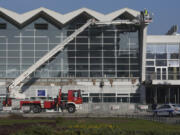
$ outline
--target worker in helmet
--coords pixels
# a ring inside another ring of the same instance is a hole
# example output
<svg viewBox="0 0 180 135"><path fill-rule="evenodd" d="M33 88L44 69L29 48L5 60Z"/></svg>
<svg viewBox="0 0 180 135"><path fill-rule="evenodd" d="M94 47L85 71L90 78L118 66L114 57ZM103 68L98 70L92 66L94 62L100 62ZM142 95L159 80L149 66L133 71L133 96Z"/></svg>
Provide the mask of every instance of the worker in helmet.
<svg viewBox="0 0 180 135"><path fill-rule="evenodd" d="M144 16L148 16L148 12L147 9L144 9Z"/></svg>

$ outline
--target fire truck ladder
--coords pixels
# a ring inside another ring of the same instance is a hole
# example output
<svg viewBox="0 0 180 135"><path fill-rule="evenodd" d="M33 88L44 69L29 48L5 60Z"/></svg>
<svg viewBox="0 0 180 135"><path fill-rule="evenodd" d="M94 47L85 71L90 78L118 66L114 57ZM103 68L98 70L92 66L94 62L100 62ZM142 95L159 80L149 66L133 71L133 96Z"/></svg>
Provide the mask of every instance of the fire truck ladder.
<svg viewBox="0 0 180 135"><path fill-rule="evenodd" d="M89 26L90 26L90 25L95 23L95 20L93 19L91 19L89 20L82 26L73 33L62 42L55 47L46 54L34 64L31 66L25 71L14 80L7 88L10 93L9 92L10 96L10 97L15 98L25 98L25 95L21 93L19 93L21 88L22 87L16 88L16 87L32 73L43 64L55 55L55 54L64 49L65 46L71 41L79 34L83 31Z"/></svg>

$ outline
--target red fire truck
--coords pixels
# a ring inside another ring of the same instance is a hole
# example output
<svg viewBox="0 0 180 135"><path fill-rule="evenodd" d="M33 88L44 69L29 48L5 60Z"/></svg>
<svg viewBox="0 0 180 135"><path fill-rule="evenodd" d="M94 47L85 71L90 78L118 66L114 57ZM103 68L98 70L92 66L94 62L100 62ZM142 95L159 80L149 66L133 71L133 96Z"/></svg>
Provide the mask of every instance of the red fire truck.
<svg viewBox="0 0 180 135"><path fill-rule="evenodd" d="M81 90L68 90L68 92L65 96L64 92L63 94L60 88L57 98L51 99L42 99L36 100L38 99L33 100L27 99L29 100L20 100L20 107L19 107L23 112L27 113L31 112L31 111L35 113L39 113L43 111L50 110L60 110L58 109L64 110L64 109L68 111L69 113L73 113L78 109L80 108L80 104L82 104ZM8 99L8 104L6 104L6 105L11 106L11 99ZM5 101L4 104L5 105Z"/></svg>

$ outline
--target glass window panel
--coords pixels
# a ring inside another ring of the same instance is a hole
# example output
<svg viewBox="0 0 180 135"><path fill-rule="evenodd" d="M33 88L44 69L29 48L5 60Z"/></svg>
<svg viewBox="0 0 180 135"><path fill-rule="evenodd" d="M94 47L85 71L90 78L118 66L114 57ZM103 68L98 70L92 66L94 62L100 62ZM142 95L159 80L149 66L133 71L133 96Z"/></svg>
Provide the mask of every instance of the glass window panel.
<svg viewBox="0 0 180 135"><path fill-rule="evenodd" d="M40 57L44 56L47 52L48 51L36 51L35 54L36 57Z"/></svg>
<svg viewBox="0 0 180 135"><path fill-rule="evenodd" d="M13 69L9 69L11 70L7 70L6 73L8 78L16 78L18 75L19 77L20 71Z"/></svg>
<svg viewBox="0 0 180 135"><path fill-rule="evenodd" d="M102 38L100 37L91 36L90 39L90 43L102 43Z"/></svg>
<svg viewBox="0 0 180 135"><path fill-rule="evenodd" d="M102 50L102 45L100 44L96 44L98 45L91 44L90 46L90 50L94 50L99 51L97 50Z"/></svg>
<svg viewBox="0 0 180 135"><path fill-rule="evenodd" d="M130 63L135 64L139 64L139 58L130 58Z"/></svg>
<svg viewBox="0 0 180 135"><path fill-rule="evenodd" d="M117 51L117 56L120 57L129 57L129 51Z"/></svg>
<svg viewBox="0 0 180 135"><path fill-rule="evenodd" d="M6 64L6 58L0 58L0 64Z"/></svg>
<svg viewBox="0 0 180 135"><path fill-rule="evenodd" d="M75 77L75 72L69 72L68 75L70 77Z"/></svg>
<svg viewBox="0 0 180 135"><path fill-rule="evenodd" d="M6 70L6 65L0 65L0 70Z"/></svg>
<svg viewBox="0 0 180 135"><path fill-rule="evenodd" d="M22 39L22 43L34 43L34 37L23 37Z"/></svg>
<svg viewBox="0 0 180 135"><path fill-rule="evenodd" d="M179 67L179 60L169 60L168 62L168 66L171 67Z"/></svg>
<svg viewBox="0 0 180 135"><path fill-rule="evenodd" d="M88 51L76 51L76 57L88 57Z"/></svg>
<svg viewBox="0 0 180 135"><path fill-rule="evenodd" d="M104 57L114 57L115 56L115 52L113 51L104 51Z"/></svg>
<svg viewBox="0 0 180 135"><path fill-rule="evenodd" d="M153 45L147 45L146 50L147 53L156 53L156 48L155 47L157 46Z"/></svg>
<svg viewBox="0 0 180 135"><path fill-rule="evenodd" d="M86 30L82 32L77 36L88 36L89 34L88 30Z"/></svg>
<svg viewBox="0 0 180 135"><path fill-rule="evenodd" d="M34 50L34 44L22 44L22 50Z"/></svg>
<svg viewBox="0 0 180 135"><path fill-rule="evenodd" d="M100 64L102 63L102 59L100 58L90 58L90 63L93 64L97 64L95 65Z"/></svg>
<svg viewBox="0 0 180 135"><path fill-rule="evenodd" d="M103 47L103 50L114 50L115 49L115 45L113 44L108 44L110 45L105 44Z"/></svg>
<svg viewBox="0 0 180 135"><path fill-rule="evenodd" d="M121 70L128 71L129 69L129 65L117 65L117 70Z"/></svg>
<svg viewBox="0 0 180 135"><path fill-rule="evenodd" d="M76 70L88 70L88 65L76 65Z"/></svg>
<svg viewBox="0 0 180 135"><path fill-rule="evenodd" d="M139 72L135 71L137 72L134 71L131 71L130 73L130 77L140 77L140 76Z"/></svg>
<svg viewBox="0 0 180 135"><path fill-rule="evenodd" d="M20 44L8 44L8 50L19 50L20 48Z"/></svg>
<svg viewBox="0 0 180 135"><path fill-rule="evenodd" d="M48 37L36 37L35 42L38 43L48 43Z"/></svg>
<svg viewBox="0 0 180 135"><path fill-rule="evenodd" d="M69 65L69 69L70 71L75 70L75 65Z"/></svg>
<svg viewBox="0 0 180 135"><path fill-rule="evenodd" d="M77 58L76 61L77 64L84 64L84 63L88 64L88 58Z"/></svg>
<svg viewBox="0 0 180 135"><path fill-rule="evenodd" d="M129 97L117 97L117 102L122 102L126 103L129 102Z"/></svg>
<svg viewBox="0 0 180 135"><path fill-rule="evenodd" d="M166 45L156 45L156 53L166 53Z"/></svg>
<svg viewBox="0 0 180 135"><path fill-rule="evenodd" d="M76 39L76 43L88 43L88 38L83 38L77 37Z"/></svg>
<svg viewBox="0 0 180 135"><path fill-rule="evenodd" d="M11 64L19 64L20 63L20 59L18 58L8 58L8 63Z"/></svg>
<svg viewBox="0 0 180 135"><path fill-rule="evenodd" d="M68 44L67 46L68 50L74 50L75 49L75 45L73 44Z"/></svg>
<svg viewBox="0 0 180 135"><path fill-rule="evenodd" d="M139 48L138 38L130 38L130 49L133 50L138 50Z"/></svg>
<svg viewBox="0 0 180 135"><path fill-rule="evenodd" d="M76 75L76 77L88 77L88 72L78 72L77 70Z"/></svg>
<svg viewBox="0 0 180 135"><path fill-rule="evenodd" d="M99 70L102 70L102 65L90 65L90 70L97 70L95 71Z"/></svg>
<svg viewBox="0 0 180 135"><path fill-rule="evenodd" d="M104 70L113 71L115 70L115 65L104 65Z"/></svg>
<svg viewBox="0 0 180 135"><path fill-rule="evenodd" d="M88 44L78 45L77 43L76 48L76 50L88 50Z"/></svg>
<svg viewBox="0 0 180 135"><path fill-rule="evenodd" d="M168 59L179 59L179 53L168 53L170 54L166 54L168 55Z"/></svg>
<svg viewBox="0 0 180 135"><path fill-rule="evenodd" d="M6 51L0 51L0 57L6 57Z"/></svg>
<svg viewBox="0 0 180 135"><path fill-rule="evenodd" d="M168 74L179 74L180 72L180 71L179 67L168 67Z"/></svg>
<svg viewBox="0 0 180 135"><path fill-rule="evenodd" d="M140 97L131 97L130 100L131 103L139 103L140 101Z"/></svg>
<svg viewBox="0 0 180 135"><path fill-rule="evenodd" d="M117 58L117 64L127 64L125 65L129 64L129 58Z"/></svg>
<svg viewBox="0 0 180 135"><path fill-rule="evenodd" d="M88 103L89 102L89 98L87 97L83 97L83 103Z"/></svg>
<svg viewBox="0 0 180 135"><path fill-rule="evenodd" d="M34 31L26 30L27 29L21 31L23 36L34 36Z"/></svg>
<svg viewBox="0 0 180 135"><path fill-rule="evenodd" d="M130 65L130 70L139 70L139 65Z"/></svg>
<svg viewBox="0 0 180 135"><path fill-rule="evenodd" d="M30 67L31 65L32 64L28 65L23 65L21 66L21 70L25 70L24 71ZM24 64L24 63L23 62L23 64Z"/></svg>
<svg viewBox="0 0 180 135"><path fill-rule="evenodd" d="M20 52L18 51L8 51L8 57L20 57Z"/></svg>
<svg viewBox="0 0 180 135"><path fill-rule="evenodd" d="M34 51L22 51L22 57L34 57Z"/></svg>
<svg viewBox="0 0 180 135"><path fill-rule="evenodd" d="M138 57L138 52L134 51L130 51L132 52L129 52L131 58L132 57Z"/></svg>
<svg viewBox="0 0 180 135"><path fill-rule="evenodd" d="M102 34L102 29L100 28L91 28L90 30L89 28L90 34L91 37L96 36L101 36Z"/></svg>
<svg viewBox="0 0 180 135"><path fill-rule="evenodd" d="M118 71L117 73L117 77L129 77L129 72L123 72L125 71L122 72Z"/></svg>
<svg viewBox="0 0 180 135"><path fill-rule="evenodd" d="M115 72L109 71L104 71L104 77L115 77Z"/></svg>
<svg viewBox="0 0 180 135"><path fill-rule="evenodd" d="M102 42L107 43L114 43L114 38L106 38L102 39L105 41Z"/></svg>
<svg viewBox="0 0 180 135"><path fill-rule="evenodd" d="M157 53L156 55L156 59L167 59L167 54L165 53Z"/></svg>
<svg viewBox="0 0 180 135"><path fill-rule="evenodd" d="M114 37L115 35L115 31L103 31L104 36L109 36Z"/></svg>
<svg viewBox="0 0 180 135"><path fill-rule="evenodd" d="M155 59L155 54L151 53L146 53L146 58L149 59Z"/></svg>
<svg viewBox="0 0 180 135"><path fill-rule="evenodd" d="M75 57L75 51L68 51L67 54L68 52L68 57Z"/></svg>
<svg viewBox="0 0 180 135"><path fill-rule="evenodd" d="M48 44L36 44L35 46L35 50L48 50Z"/></svg>
<svg viewBox="0 0 180 135"><path fill-rule="evenodd" d="M4 44L0 42L0 50L6 50L6 44Z"/></svg>
<svg viewBox="0 0 180 135"><path fill-rule="evenodd" d="M120 34L117 38L117 50L129 50L129 39L127 34L125 32L124 34Z"/></svg>
<svg viewBox="0 0 180 135"><path fill-rule="evenodd" d="M103 102L107 102L112 103L116 101L116 98L114 97L103 97Z"/></svg>
<svg viewBox="0 0 180 135"><path fill-rule="evenodd" d="M90 51L90 57L102 57L102 51Z"/></svg>
<svg viewBox="0 0 180 135"><path fill-rule="evenodd" d="M90 72L90 77L102 77L102 72L100 71L96 72Z"/></svg>
<svg viewBox="0 0 180 135"><path fill-rule="evenodd" d="M155 72L155 68L153 67L146 67L146 73L150 74Z"/></svg>
<svg viewBox="0 0 180 135"><path fill-rule="evenodd" d="M92 97L92 102L95 103L102 102L101 99L101 97Z"/></svg>
<svg viewBox="0 0 180 135"><path fill-rule="evenodd" d="M146 65L149 66L154 66L154 61L146 61Z"/></svg>
<svg viewBox="0 0 180 135"><path fill-rule="evenodd" d="M34 59L32 58L22 58L22 63L25 64L33 64L34 63Z"/></svg>
<svg viewBox="0 0 180 135"><path fill-rule="evenodd" d="M0 37L0 41L1 45L2 43L6 44L6 38L4 37Z"/></svg>
<svg viewBox="0 0 180 135"><path fill-rule="evenodd" d="M167 52L170 53L179 53L179 45L167 45Z"/></svg>
<svg viewBox="0 0 180 135"><path fill-rule="evenodd" d="M156 66L167 66L167 60L156 60Z"/></svg>
<svg viewBox="0 0 180 135"><path fill-rule="evenodd" d="M1 78L5 78L6 76L6 72L4 71L0 71L0 76Z"/></svg>
<svg viewBox="0 0 180 135"><path fill-rule="evenodd" d="M68 61L69 64L75 64L75 58L69 58Z"/></svg>
<svg viewBox="0 0 180 135"><path fill-rule="evenodd" d="M50 64L48 67L49 70L60 70L61 65Z"/></svg>
<svg viewBox="0 0 180 135"><path fill-rule="evenodd" d="M115 59L113 58L104 58L104 64L114 64L115 63Z"/></svg>
<svg viewBox="0 0 180 135"><path fill-rule="evenodd" d="M49 71L49 77L61 77L61 71Z"/></svg>

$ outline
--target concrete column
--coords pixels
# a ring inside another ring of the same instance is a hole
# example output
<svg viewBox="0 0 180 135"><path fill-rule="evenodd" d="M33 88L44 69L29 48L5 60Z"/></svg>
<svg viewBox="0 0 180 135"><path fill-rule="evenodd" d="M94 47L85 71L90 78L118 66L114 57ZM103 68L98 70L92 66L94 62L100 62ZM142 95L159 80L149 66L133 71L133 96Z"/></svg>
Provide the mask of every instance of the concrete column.
<svg viewBox="0 0 180 135"><path fill-rule="evenodd" d="M154 103L157 104L157 89L158 91L157 87L157 85L154 90Z"/></svg>
<svg viewBox="0 0 180 135"><path fill-rule="evenodd" d="M141 27L140 36L140 48L141 46L140 50L141 62L140 61L141 67L141 80L142 82L145 81L145 71L146 57L146 46L147 32L147 25Z"/></svg>
<svg viewBox="0 0 180 135"><path fill-rule="evenodd" d="M141 73L141 77L140 75L141 79L141 82L145 81L145 65L146 61L145 63L146 59L146 46L147 30L147 25L145 25L141 27L140 34L139 33L140 39L140 61L141 69L140 67ZM140 89L140 95L141 93L140 98L140 102L144 104L146 103L146 90L144 84L141 84Z"/></svg>
<svg viewBox="0 0 180 135"><path fill-rule="evenodd" d="M146 90L145 85L141 84L140 89L140 101L142 104L146 104Z"/></svg>

